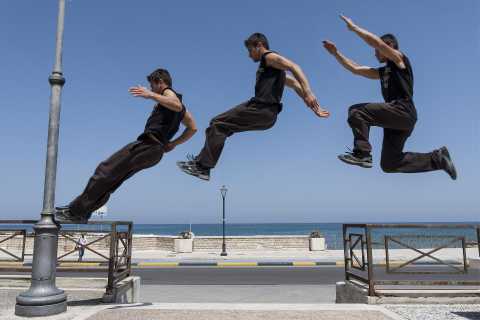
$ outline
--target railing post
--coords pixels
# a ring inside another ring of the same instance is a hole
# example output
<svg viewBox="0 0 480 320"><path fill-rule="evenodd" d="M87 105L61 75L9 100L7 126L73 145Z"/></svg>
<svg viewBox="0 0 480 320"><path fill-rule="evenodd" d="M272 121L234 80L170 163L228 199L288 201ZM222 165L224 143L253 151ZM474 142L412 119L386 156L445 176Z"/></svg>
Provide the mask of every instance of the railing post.
<svg viewBox="0 0 480 320"><path fill-rule="evenodd" d="M23 238L22 236L23 241L22 246L22 256L21 254L22 259L21 262L24 262L25 255L26 241L27 238L26 237L27 231L24 229L22 233Z"/></svg>
<svg viewBox="0 0 480 320"><path fill-rule="evenodd" d="M465 237L461 237L462 246L463 254L463 260L464 272L467 273L468 273L468 268L467 264L468 264L467 260L466 247L466 242Z"/></svg>
<svg viewBox="0 0 480 320"><path fill-rule="evenodd" d="M477 230L477 243L479 255L480 258L480 225L477 225L476 232Z"/></svg>
<svg viewBox="0 0 480 320"><path fill-rule="evenodd" d="M112 223L111 225L110 244L109 266L108 275L108 282L106 290L107 294L111 294L113 292L114 282L114 278L116 259L116 254L117 250L116 249L118 240L117 239L117 227L116 223Z"/></svg>
<svg viewBox="0 0 480 320"><path fill-rule="evenodd" d="M366 234L367 250L368 272L368 285L369 283L368 294L370 296L375 296L374 279L374 273L373 269L374 267L373 262L372 245L371 234L371 230L370 226L367 225L365 229Z"/></svg>
<svg viewBox="0 0 480 320"><path fill-rule="evenodd" d="M344 263L345 275L345 279L347 282L350 278L348 274L348 263L349 259L348 256L348 252L347 243L349 242L347 238L347 230L348 226L344 224L343 225L343 238L344 256Z"/></svg>
<svg viewBox="0 0 480 320"><path fill-rule="evenodd" d="M128 274L130 277L131 273L131 256L132 258L133 236L132 234L133 230L133 225L134 224L130 223L128 225L128 237L127 260L127 264Z"/></svg>

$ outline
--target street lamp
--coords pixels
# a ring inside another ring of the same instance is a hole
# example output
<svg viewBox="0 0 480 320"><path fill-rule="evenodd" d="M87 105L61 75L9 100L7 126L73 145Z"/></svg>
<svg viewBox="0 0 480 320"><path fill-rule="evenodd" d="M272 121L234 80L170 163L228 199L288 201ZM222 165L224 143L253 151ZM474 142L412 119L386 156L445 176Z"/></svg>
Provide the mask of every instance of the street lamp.
<svg viewBox="0 0 480 320"><path fill-rule="evenodd" d="M220 189L223 201L223 220L222 218L223 224L223 236L222 249L221 256L227 256L226 248L225 235L225 199L228 189L227 189L224 184Z"/></svg>
<svg viewBox="0 0 480 320"><path fill-rule="evenodd" d="M34 227L35 236L34 243L31 283L29 290L19 294L16 299L15 314L21 316L47 316L65 312L67 308L67 297L64 291L56 287L56 274L58 234L60 228L54 221L54 208L59 126L61 90L65 82L62 72L62 51L64 22L65 0L59 0L59 10L57 24L55 65L49 80L51 87L50 107L47 152L44 189L43 208L40 219Z"/></svg>

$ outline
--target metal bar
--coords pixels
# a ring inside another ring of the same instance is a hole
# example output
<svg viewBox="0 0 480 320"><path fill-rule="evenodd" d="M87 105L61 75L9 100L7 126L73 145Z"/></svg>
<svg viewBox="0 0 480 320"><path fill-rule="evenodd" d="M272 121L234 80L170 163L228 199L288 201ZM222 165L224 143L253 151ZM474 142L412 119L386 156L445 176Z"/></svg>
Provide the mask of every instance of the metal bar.
<svg viewBox="0 0 480 320"><path fill-rule="evenodd" d="M387 236L384 236L384 243L386 262L386 272L389 273L390 273L389 251L388 242L389 236L385 235Z"/></svg>
<svg viewBox="0 0 480 320"><path fill-rule="evenodd" d="M131 222L128 226L128 238L127 257L127 261L128 275L131 275L131 259L132 253L133 235L133 225Z"/></svg>
<svg viewBox="0 0 480 320"><path fill-rule="evenodd" d="M397 272L394 270L398 270L410 264L427 256L443 265L449 266L454 269L459 271L462 272L459 268L448 263L436 257L432 256L432 254L440 250L457 241L463 239L460 237L458 237L447 243L426 253L422 251L401 242L401 241L397 240L390 236L390 240L396 243L414 251L420 254L421 255L417 257L406 262L397 267L391 269L391 272Z"/></svg>
<svg viewBox="0 0 480 320"><path fill-rule="evenodd" d="M26 230L24 229L22 233L22 249L21 262L23 262L25 258L26 239Z"/></svg>
<svg viewBox="0 0 480 320"><path fill-rule="evenodd" d="M434 228L447 229L470 229L475 228L475 224L363 224L365 225L357 224L347 224L347 226L352 227L368 227L372 229L377 229L382 228L380 229L397 228L431 228L436 229Z"/></svg>
<svg viewBox="0 0 480 320"><path fill-rule="evenodd" d="M343 241L344 251L344 264L345 276L345 280L348 281L349 280L348 263L349 259L347 247L347 242L349 242L346 235L348 226L344 224L342 226Z"/></svg>
<svg viewBox="0 0 480 320"><path fill-rule="evenodd" d="M108 281L106 289L107 294L111 294L113 291L114 281L115 257L115 249L117 241L116 237L117 235L116 229L116 224L112 224L111 226L110 235L110 253L109 260L108 277Z"/></svg>
<svg viewBox="0 0 480 320"><path fill-rule="evenodd" d="M423 286L427 285L444 286L455 286L453 285L462 286L480 286L480 281L474 281L452 280L377 280L376 283L378 285L414 285Z"/></svg>
<svg viewBox="0 0 480 320"><path fill-rule="evenodd" d="M95 240L91 242L84 246L84 248L90 251L95 253L95 254L100 256L106 260L108 261L109 259L110 258L106 256L89 247L91 245L104 239L108 237L109 236L108 234ZM74 238L69 236L69 235L62 233L62 236L71 241L77 244L77 242ZM76 251L77 250L72 250L67 254L61 255L63 256L56 258L59 259L60 259Z"/></svg>
<svg viewBox="0 0 480 320"><path fill-rule="evenodd" d="M351 272L347 272L350 278L351 277L355 279L363 282L368 285L369 282L368 279L367 279L363 277L358 275Z"/></svg>
<svg viewBox="0 0 480 320"><path fill-rule="evenodd" d="M368 285L369 283L368 294L370 296L375 296L374 280L373 259L372 248L371 241L372 243L371 235L371 231L370 227L367 226L365 232L366 232L367 248L368 273Z"/></svg>
<svg viewBox="0 0 480 320"><path fill-rule="evenodd" d="M0 251L5 253L5 254L9 255L14 258L15 258L16 261L22 261L21 258L22 257L19 257L5 249L1 248L0 247ZM11 261L9 260L0 260L1 261Z"/></svg>
<svg viewBox="0 0 480 320"><path fill-rule="evenodd" d="M12 257L17 261L22 262L24 259L25 238L26 231L24 230L10 230L14 232L15 233L5 238L0 241L0 244L12 239L18 236L18 235L22 235L22 251L21 256L18 256L11 252L6 248L1 248L0 246L0 251L1 251ZM9 260L5 260L0 260L1 261L11 261Z"/></svg>
<svg viewBox="0 0 480 320"><path fill-rule="evenodd" d="M1 240L0 239L0 244L9 240L17 236L17 235L21 235L17 233L14 234L8 237Z"/></svg>
<svg viewBox="0 0 480 320"><path fill-rule="evenodd" d="M477 242L478 248L479 258L480 256L480 226L477 226Z"/></svg>
<svg viewBox="0 0 480 320"><path fill-rule="evenodd" d="M467 261L466 246L466 242L465 237L462 237L461 243L462 242L463 260L464 273L468 273L468 265Z"/></svg>

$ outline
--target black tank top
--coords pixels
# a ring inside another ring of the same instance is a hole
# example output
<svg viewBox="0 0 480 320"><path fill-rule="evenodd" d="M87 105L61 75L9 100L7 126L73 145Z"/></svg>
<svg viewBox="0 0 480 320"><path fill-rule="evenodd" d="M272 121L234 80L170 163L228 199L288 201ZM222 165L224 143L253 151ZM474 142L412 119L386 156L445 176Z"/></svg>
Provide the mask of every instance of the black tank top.
<svg viewBox="0 0 480 320"><path fill-rule="evenodd" d="M271 67L267 66L265 58L268 54L272 53L272 51L268 51L263 54L256 75L255 95L254 100L261 103L268 104L276 104L280 105L282 97L285 84L286 75L285 71Z"/></svg>
<svg viewBox="0 0 480 320"><path fill-rule="evenodd" d="M154 108L146 123L144 133L139 136L139 140L149 134L153 134L158 140L164 144L168 143L171 140L178 130L181 122L185 114L186 110L182 102L182 111L178 112L173 111L159 104L157 104ZM171 88L167 88L162 91L162 94L168 89L173 91L179 99L181 103L182 101L182 95L176 92Z"/></svg>
<svg viewBox="0 0 480 320"><path fill-rule="evenodd" d="M413 90L414 80L412 68L409 60L406 55L403 54L403 61L406 67L405 69L399 68L394 62L389 60L385 66L378 69L380 75L382 94L386 102L390 102L394 100L406 100L413 103Z"/></svg>

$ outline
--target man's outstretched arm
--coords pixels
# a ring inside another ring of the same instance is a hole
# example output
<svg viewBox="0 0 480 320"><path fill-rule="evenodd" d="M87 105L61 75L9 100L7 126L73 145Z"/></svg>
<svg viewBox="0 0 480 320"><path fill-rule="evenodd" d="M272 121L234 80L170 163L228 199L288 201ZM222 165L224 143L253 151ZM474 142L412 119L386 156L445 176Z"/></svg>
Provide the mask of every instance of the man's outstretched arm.
<svg viewBox="0 0 480 320"><path fill-rule="evenodd" d="M340 17L347 25L348 29L354 32L366 42L367 44L376 49L390 60L394 62L398 67L402 69L406 68L406 67L403 61L403 56L401 52L391 47L384 42L381 38L365 29L358 26L349 18L345 16L341 15Z"/></svg>
<svg viewBox="0 0 480 320"><path fill-rule="evenodd" d="M189 111L186 111L183 120L182 118L182 123L185 127L185 129L179 137L169 142L164 148L165 152L168 152L172 150L177 146L184 143L190 139L197 131L197 127L196 126L195 121L192 115Z"/></svg>
<svg viewBox="0 0 480 320"><path fill-rule="evenodd" d="M271 53L265 57L267 65L281 70L290 71L296 80L296 84L300 85L300 90L295 89L294 83L290 80L287 79L286 85L293 88L299 95L304 101L307 106L312 109L315 114L320 117L329 117L329 112L321 107L311 89L308 81L305 75L299 66L288 59L283 57L276 53Z"/></svg>
<svg viewBox="0 0 480 320"><path fill-rule="evenodd" d="M129 88L129 92L136 97L140 97L153 100L159 103L163 106L173 111L178 112L182 111L182 104L176 95L173 91L169 89L165 90L164 94L159 94L139 85L134 87Z"/></svg>
<svg viewBox="0 0 480 320"><path fill-rule="evenodd" d="M331 41L325 40L323 43L324 47L330 54L334 56L339 63L345 68L354 74L362 76L371 79L378 79L380 78L378 70L374 68L366 66L362 66L358 64L352 60L346 57L337 49L335 44Z"/></svg>

